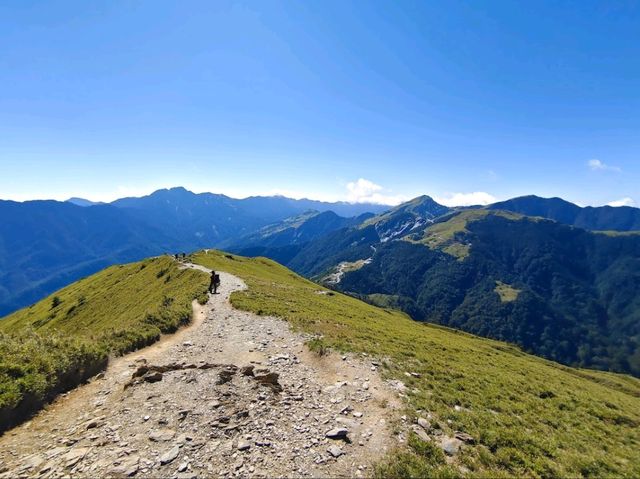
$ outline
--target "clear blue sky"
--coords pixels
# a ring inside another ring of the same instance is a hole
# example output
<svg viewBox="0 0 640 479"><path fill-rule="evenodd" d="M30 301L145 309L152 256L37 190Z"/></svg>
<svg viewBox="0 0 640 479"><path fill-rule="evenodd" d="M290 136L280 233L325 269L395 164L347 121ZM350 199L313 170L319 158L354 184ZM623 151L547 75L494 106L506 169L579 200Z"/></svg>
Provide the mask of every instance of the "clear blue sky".
<svg viewBox="0 0 640 479"><path fill-rule="evenodd" d="M109 2L8 0L0 3L0 197L17 199L82 197L108 199L174 185L241 196L278 191L318 198L360 200L369 196L390 201L425 193L441 199L460 193L484 192L472 198L503 198L530 193L562 197L584 204L602 204L619 200L640 202L640 1L377 1L243 2L185 1Z"/></svg>

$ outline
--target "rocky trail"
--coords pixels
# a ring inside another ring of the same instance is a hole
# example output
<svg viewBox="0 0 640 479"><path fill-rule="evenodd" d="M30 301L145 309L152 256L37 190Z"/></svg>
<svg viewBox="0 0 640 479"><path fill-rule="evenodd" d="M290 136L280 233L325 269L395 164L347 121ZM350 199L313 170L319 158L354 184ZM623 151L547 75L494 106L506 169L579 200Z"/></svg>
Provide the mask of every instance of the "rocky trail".
<svg viewBox="0 0 640 479"><path fill-rule="evenodd" d="M215 477L354 477L371 475L371 464L399 442L390 429L401 403L393 390L379 378L375 364L362 358L332 354L320 357L303 346L308 337L291 331L286 321L235 310L228 301L231 292L247 287L239 278L221 272L222 285L203 307L194 302L194 319L191 325L149 347L113 360L105 373L58 399L33 419L0 437L0 477L167 477L184 478Z"/></svg>

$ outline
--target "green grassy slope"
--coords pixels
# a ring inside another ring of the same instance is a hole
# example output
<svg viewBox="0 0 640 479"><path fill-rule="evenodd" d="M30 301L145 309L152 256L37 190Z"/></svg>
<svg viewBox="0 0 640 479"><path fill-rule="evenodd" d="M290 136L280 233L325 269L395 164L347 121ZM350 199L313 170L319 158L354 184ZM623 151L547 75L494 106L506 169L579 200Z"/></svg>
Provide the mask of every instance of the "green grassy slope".
<svg viewBox="0 0 640 479"><path fill-rule="evenodd" d="M104 367L109 354L120 354L150 344L158 339L162 333L172 332L191 319L191 303L194 298L206 300L207 275L193 270L180 270L175 262L167 256L124 265L114 266L81 280L57 292L32 306L16 312L0 320L0 430L7 428L37 409L61 391L75 386Z"/></svg>
<svg viewBox="0 0 640 479"><path fill-rule="evenodd" d="M414 417L431 413L445 434L463 430L475 437L479 444L465 448L459 460L473 475L498 476L639 476L640 469L640 381L627 376L569 368L525 353L504 343L480 338L445 328L414 322L402 313L378 308L338 293L332 295L316 294L323 288L264 258L249 259L211 251L194 255L193 260L202 265L236 274L247 282L250 289L232 294L233 306L259 314L280 316L301 330L321 335L320 345L338 350L362 352L384 359L383 375L403 381L407 385L409 415ZM387 476L427 476L452 474L440 451L412 436L409 451L399 452L379 466L379 474ZM405 372L417 372L421 377L406 377Z"/></svg>

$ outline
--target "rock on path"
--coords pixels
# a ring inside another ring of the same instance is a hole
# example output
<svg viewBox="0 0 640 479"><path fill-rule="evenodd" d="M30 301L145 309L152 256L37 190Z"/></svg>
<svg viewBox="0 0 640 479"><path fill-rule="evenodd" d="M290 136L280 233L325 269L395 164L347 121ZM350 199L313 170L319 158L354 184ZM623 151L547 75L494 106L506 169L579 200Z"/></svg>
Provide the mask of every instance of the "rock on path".
<svg viewBox="0 0 640 479"><path fill-rule="evenodd" d="M29 477L226 477L351 477L369 474L371 463L398 443L388 427L399 401L366 362L350 357L343 359L334 355L319 358L304 348L305 336L292 332L285 321L234 310L227 300L231 292L246 287L239 278L221 272L222 287L203 307L194 303L194 324L147 348L113 361L104 375L60 398L29 422L8 432L0 440L0 478Z"/></svg>

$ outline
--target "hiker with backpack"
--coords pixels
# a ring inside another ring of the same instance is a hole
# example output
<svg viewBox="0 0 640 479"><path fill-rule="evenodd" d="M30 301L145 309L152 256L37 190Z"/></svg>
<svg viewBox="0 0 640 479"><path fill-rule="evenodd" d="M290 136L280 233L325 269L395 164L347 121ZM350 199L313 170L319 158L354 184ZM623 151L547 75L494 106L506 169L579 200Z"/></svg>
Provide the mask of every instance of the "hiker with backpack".
<svg viewBox="0 0 640 479"><path fill-rule="evenodd" d="M217 294L217 288L219 287L220 283L220 278L219 274L216 274L216 272L212 270L211 273L210 283L209 288L209 292L213 294Z"/></svg>

